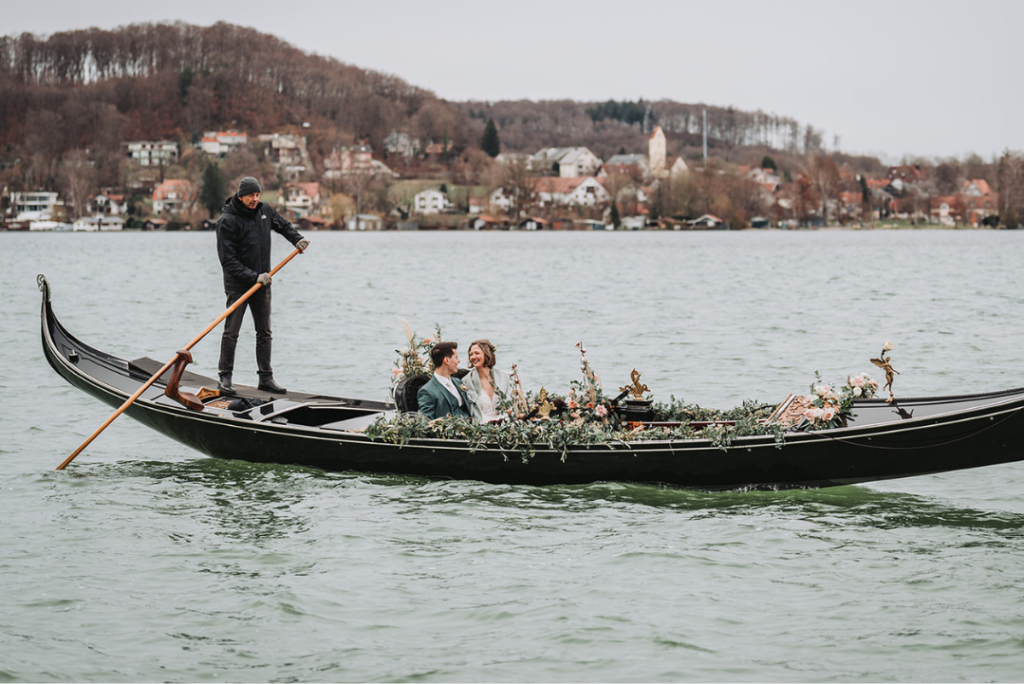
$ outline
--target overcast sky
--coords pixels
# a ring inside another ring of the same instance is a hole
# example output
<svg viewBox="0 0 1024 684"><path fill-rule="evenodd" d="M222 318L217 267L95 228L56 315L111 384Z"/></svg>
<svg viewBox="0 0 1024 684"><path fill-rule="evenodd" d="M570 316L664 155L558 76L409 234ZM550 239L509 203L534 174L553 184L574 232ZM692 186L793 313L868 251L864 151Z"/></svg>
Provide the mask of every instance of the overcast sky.
<svg viewBox="0 0 1024 684"><path fill-rule="evenodd" d="M858 2L717 0L692 1L628 0L478 2L458 0L377 0L347 1L191 0L118 2L111 0L0 0L0 33L48 35L57 31L95 26L110 28L137 22L181 20L198 26L227 21L271 33L303 50L394 75L449 100L556 99L594 100L663 99L763 111L791 117L825 131L824 140L830 149L836 135L844 152L874 154L892 162L906 155L962 157L974 151L988 160L1005 149L1024 150L1021 34L1024 27L1024 1L977 0L968 3L950 0L862 0Z"/></svg>

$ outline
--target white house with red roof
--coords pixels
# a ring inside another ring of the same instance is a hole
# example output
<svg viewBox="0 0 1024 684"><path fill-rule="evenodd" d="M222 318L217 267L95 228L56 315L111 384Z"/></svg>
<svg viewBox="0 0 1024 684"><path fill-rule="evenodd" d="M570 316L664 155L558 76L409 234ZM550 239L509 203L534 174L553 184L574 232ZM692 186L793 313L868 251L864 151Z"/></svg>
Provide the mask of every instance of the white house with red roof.
<svg viewBox="0 0 1024 684"><path fill-rule="evenodd" d="M232 130L227 131L211 131L205 132L200 142L200 147L202 151L210 155L223 156L230 152L244 148L248 141L247 134Z"/></svg>
<svg viewBox="0 0 1024 684"><path fill-rule="evenodd" d="M100 215L115 216L127 213L128 203L124 195L112 193L108 190L89 198L89 208L94 215Z"/></svg>
<svg viewBox="0 0 1024 684"><path fill-rule="evenodd" d="M535 193L542 207L553 205L591 207L611 200L611 195L599 181L592 175L582 177L542 177L533 179Z"/></svg>
<svg viewBox="0 0 1024 684"><path fill-rule="evenodd" d="M321 203L320 182L291 182L282 186L281 199L285 209L294 213L297 219L310 217L318 211Z"/></svg>
<svg viewBox="0 0 1024 684"><path fill-rule="evenodd" d="M961 192L965 197L971 197L978 198L993 195L992 191L986 180L982 179L975 179L971 180L964 180Z"/></svg>
<svg viewBox="0 0 1024 684"><path fill-rule="evenodd" d="M982 179L972 179L963 181L961 189L961 194L968 213L970 223L977 225L982 219L998 214L999 194L992 191L986 180Z"/></svg>
<svg viewBox="0 0 1024 684"><path fill-rule="evenodd" d="M154 215L164 215L177 214L192 205L196 198L195 192L191 182L185 179L168 179L156 187L152 193L153 211Z"/></svg>

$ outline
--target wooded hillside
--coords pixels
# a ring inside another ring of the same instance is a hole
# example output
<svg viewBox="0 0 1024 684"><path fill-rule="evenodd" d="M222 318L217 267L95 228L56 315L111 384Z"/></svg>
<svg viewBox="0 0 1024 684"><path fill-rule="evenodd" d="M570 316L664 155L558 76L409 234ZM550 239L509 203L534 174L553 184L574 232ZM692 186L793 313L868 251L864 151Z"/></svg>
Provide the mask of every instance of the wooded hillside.
<svg viewBox="0 0 1024 684"><path fill-rule="evenodd" d="M497 122L503 151L533 152L542 147L587 146L604 159L620 151L645 152L648 132L658 123L669 137L669 154L699 155L703 106L670 102L583 103L568 101L447 102L397 77L348 65L328 57L311 55L271 35L225 23L202 27L182 23L134 24L113 30L91 29L57 33L44 38L28 35L0 37L0 158L8 169L19 158L25 186L48 185L56 175L55 164L67 150L88 150L102 179L113 181L123 141L169 139L193 142L206 130L234 128L256 135L309 122L310 151L319 159L335 147L366 138L378 152L390 131L405 131L423 143L444 141L457 147L477 147L488 117ZM788 118L707 106L709 142L713 154L748 146L794 153L817 152L821 146L821 134Z"/></svg>
<svg viewBox="0 0 1024 684"><path fill-rule="evenodd" d="M430 136L449 126L451 138L459 136L458 113L428 92L393 76L354 67L323 56L309 55L271 35L224 23L206 27L176 24L135 24L113 30L94 29L57 33L43 39L30 34L0 38L0 152L7 167L18 157L26 164L26 185L45 184L54 174L53 163L67 150L88 149L100 166L109 152L119 156L119 145L124 141L165 139L194 141L203 131L231 127L255 134L309 122L317 142L326 148L365 136L378 145L391 130L414 125Z"/></svg>

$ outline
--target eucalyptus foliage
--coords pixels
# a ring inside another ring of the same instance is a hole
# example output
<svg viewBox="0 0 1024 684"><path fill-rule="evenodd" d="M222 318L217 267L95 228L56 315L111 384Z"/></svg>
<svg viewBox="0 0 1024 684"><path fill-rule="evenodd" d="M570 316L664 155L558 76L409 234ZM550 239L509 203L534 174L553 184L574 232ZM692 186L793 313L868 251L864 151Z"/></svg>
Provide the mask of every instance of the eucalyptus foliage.
<svg viewBox="0 0 1024 684"><path fill-rule="evenodd" d="M378 420L365 430L371 439L401 446L418 439L435 439L465 441L472 451L487 449L520 456L526 463L538 450L547 449L560 453L564 462L571 448L597 446L628 447L631 442L703 439L724 450L737 438L758 435L774 435L778 447L784 443L784 431L781 426L764 422L775 406L751 401L727 411L704 408L673 399L667 403L654 403L655 422L679 423L671 427L634 427L620 420L613 410L604 418L592 408L573 409L565 398L549 394L548 399L555 407L548 418L510 419L500 423L482 424L466 419L448 416L430 421L418 414L404 414L389 420ZM732 424L703 425L715 421L736 421ZM532 405L537 403L531 392Z"/></svg>

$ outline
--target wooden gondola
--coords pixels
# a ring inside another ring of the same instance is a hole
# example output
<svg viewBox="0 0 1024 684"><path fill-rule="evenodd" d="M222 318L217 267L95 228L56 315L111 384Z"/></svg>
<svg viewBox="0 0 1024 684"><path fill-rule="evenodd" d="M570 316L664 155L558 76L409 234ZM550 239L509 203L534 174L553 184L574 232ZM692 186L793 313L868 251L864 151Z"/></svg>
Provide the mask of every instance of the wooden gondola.
<svg viewBox="0 0 1024 684"><path fill-rule="evenodd" d="M894 404L881 399L857 399L845 427L787 432L781 446L772 434L738 438L724 447L702 438L587 445L561 450L540 448L529 458L495 448L475 448L463 440L413 439L401 445L372 440L361 430L395 407L383 402L295 392L271 396L240 385L239 396L267 400L264 404L238 412L223 407L223 401L207 401L201 411L190 410L165 394L173 371L168 371L127 409L127 414L145 425L204 454L217 458L307 466L332 471L351 471L479 481L498 484L553 485L613 481L647 483L707 490L747 488L765 489L838 486L1024 461L1024 388L958 396L901 398ZM52 311L49 283L40 275L42 345L51 367L72 385L112 406L120 406L163 365L147 357L128 361L90 347L69 334ZM214 379L186 371L179 378L181 394L205 395L200 389L217 387Z"/></svg>

